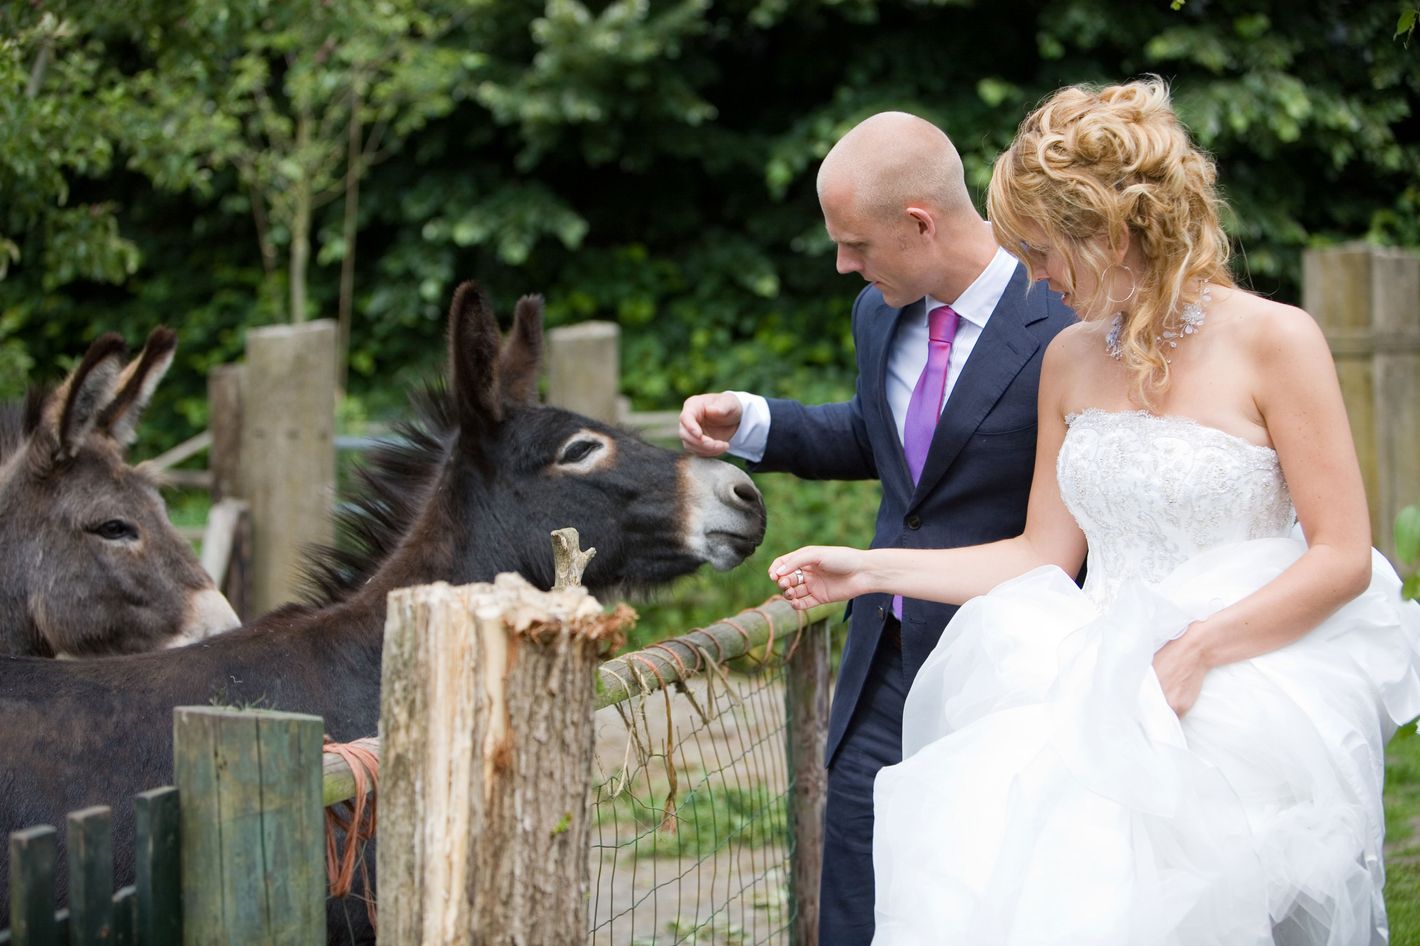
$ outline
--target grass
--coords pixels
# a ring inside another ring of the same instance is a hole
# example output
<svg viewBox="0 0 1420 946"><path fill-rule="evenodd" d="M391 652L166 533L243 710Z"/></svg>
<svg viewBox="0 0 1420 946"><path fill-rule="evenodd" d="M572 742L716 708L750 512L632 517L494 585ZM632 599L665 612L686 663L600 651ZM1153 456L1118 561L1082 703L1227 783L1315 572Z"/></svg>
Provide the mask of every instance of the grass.
<svg viewBox="0 0 1420 946"><path fill-rule="evenodd" d="M1393 946L1420 946L1420 737L1415 726L1408 725L1401 728L1387 749L1385 811L1387 832L1386 853L1387 881L1385 891Z"/></svg>

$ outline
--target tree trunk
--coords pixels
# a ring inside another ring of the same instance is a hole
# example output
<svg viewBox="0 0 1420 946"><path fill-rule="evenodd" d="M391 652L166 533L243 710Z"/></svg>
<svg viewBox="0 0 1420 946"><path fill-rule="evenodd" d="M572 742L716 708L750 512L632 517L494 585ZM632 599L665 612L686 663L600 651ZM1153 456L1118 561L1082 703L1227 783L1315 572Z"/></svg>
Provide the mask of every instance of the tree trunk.
<svg viewBox="0 0 1420 946"><path fill-rule="evenodd" d="M291 242L289 255L290 279L290 318L293 323L303 323L307 317L307 296L306 283L310 252L310 232L313 214L312 182L304 173L292 185L295 192L290 225L291 231ZM304 111L297 116L297 131L296 154L303 157L309 150L311 118L309 113Z"/></svg>
<svg viewBox="0 0 1420 946"><path fill-rule="evenodd" d="M361 154L362 132L360 113L362 102L359 92L352 88L347 139L347 163L345 181L345 201L342 231L344 254L342 261L338 303L337 396L343 395L348 382L349 348L351 335L360 179L363 171Z"/></svg>

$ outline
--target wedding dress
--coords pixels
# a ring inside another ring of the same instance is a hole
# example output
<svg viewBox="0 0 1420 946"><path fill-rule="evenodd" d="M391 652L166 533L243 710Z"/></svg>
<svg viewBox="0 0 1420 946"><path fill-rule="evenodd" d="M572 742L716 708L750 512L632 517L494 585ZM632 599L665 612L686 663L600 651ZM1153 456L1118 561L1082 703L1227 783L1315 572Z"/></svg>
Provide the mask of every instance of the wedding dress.
<svg viewBox="0 0 1420 946"><path fill-rule="evenodd" d="M1285 570L1305 550L1275 452L1184 418L1092 410L1072 416L1056 467L1062 496L1089 540L1088 577L1082 590L1054 566L1033 570L964 605L910 688L903 717L904 762L881 771L875 786L876 946L1241 946L1270 943L1339 946L1386 943L1382 855L1383 747L1397 726L1420 714L1420 605L1399 599L1400 580L1377 552L1370 588L1291 646L1210 671L1195 705L1181 720L1169 709L1151 666L1155 651L1196 621L1243 597Z"/></svg>

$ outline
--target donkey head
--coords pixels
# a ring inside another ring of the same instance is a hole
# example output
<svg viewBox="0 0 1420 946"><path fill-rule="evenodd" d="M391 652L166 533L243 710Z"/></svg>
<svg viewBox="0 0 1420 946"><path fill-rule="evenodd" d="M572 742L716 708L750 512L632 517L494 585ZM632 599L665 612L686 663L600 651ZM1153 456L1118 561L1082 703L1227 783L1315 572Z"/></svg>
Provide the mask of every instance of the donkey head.
<svg viewBox="0 0 1420 946"><path fill-rule="evenodd" d="M454 498L448 512L475 536L468 561L455 568L465 580L477 577L467 570L483 567L482 558L502 562L498 570L517 570L545 588L554 580L549 532L567 526L578 528L584 544L597 550L582 579L593 593L652 587L709 564L723 570L742 562L764 538L765 514L762 497L746 474L728 463L681 455L650 444L633 434L568 411L537 404L536 394L542 334L542 298L526 296L517 304L513 328L500 348L497 324L485 297L469 282L455 294L450 319L449 421L457 433L442 484Z"/></svg>
<svg viewBox="0 0 1420 946"><path fill-rule="evenodd" d="M0 451L0 653L75 656L139 651L182 644L240 623L170 522L153 474L126 464L123 455L145 406L172 361L177 338L168 328L153 330L140 356L124 366L125 347L118 335L104 335L93 343L77 369L51 395L32 390L24 405L3 408L10 420L0 420Z"/></svg>

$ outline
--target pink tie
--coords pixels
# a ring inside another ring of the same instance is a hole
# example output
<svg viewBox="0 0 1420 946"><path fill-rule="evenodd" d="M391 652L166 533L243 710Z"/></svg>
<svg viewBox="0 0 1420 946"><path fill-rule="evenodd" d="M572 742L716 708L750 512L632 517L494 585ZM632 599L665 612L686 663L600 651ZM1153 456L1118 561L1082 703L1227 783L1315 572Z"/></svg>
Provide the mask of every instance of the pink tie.
<svg viewBox="0 0 1420 946"><path fill-rule="evenodd" d="M927 362L911 395L904 426L904 452L909 471L915 485L919 480L939 418L945 394L951 346L958 328L959 316L950 306L944 305L932 309L928 316L929 346ZM892 613L901 619L901 596L893 596Z"/></svg>

